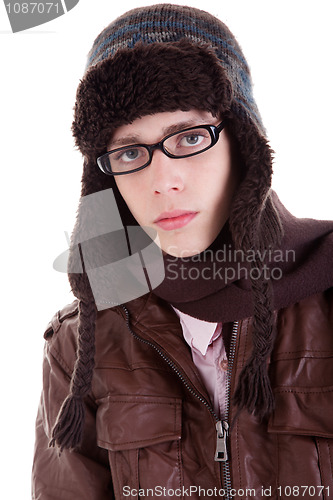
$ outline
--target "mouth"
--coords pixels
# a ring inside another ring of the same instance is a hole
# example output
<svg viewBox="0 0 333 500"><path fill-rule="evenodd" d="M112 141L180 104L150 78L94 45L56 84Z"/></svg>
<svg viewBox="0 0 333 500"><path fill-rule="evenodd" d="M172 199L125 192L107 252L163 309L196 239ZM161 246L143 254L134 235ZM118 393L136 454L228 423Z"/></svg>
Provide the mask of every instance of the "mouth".
<svg viewBox="0 0 333 500"><path fill-rule="evenodd" d="M198 212L186 210L175 210L171 212L162 212L154 222L156 225L165 230L168 231L181 228L185 226L195 218Z"/></svg>

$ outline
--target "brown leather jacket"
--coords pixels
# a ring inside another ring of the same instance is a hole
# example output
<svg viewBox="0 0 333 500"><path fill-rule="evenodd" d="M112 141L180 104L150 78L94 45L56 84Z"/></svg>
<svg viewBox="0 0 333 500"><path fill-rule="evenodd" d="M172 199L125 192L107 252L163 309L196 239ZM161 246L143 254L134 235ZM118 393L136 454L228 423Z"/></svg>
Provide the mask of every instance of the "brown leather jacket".
<svg viewBox="0 0 333 500"><path fill-rule="evenodd" d="M276 407L274 414L263 423L243 410L231 428L228 438L228 462L214 461L217 439L216 420L207 392L193 363L189 349L184 341L178 317L170 307L151 294L127 304L130 329L126 323L126 311L120 307L99 312L97 322L95 368L91 395L86 402L86 423L84 441L79 451L63 451L60 456L56 449L48 447L51 430L62 402L67 395L75 361L77 318L77 302L71 304L55 315L46 331L43 390L37 419L35 456L33 468L33 500L97 500L169 497L198 499L211 498L331 498L333 493L333 289L321 294L315 295L277 313L278 337L271 357L269 371L275 395ZM251 351L251 318L234 324L229 357L230 392L232 396L239 374ZM229 423L233 422L235 408L230 404Z"/></svg>

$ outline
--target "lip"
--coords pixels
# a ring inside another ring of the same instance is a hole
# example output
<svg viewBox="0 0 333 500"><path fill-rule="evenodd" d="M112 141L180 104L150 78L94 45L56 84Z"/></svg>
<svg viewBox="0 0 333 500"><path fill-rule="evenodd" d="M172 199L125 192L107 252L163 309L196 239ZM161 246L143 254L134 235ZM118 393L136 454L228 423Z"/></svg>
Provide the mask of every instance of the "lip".
<svg viewBox="0 0 333 500"><path fill-rule="evenodd" d="M173 210L175 211L161 213L158 218L153 222L161 228L168 231L181 228L185 226L192 220L195 218L198 212L186 210Z"/></svg>

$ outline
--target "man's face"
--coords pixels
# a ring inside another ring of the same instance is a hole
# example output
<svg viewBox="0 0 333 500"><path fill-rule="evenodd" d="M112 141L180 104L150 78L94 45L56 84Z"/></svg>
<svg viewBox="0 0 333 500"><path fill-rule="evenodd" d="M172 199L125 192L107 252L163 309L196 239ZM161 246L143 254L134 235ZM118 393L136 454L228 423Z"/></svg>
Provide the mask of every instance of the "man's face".
<svg viewBox="0 0 333 500"><path fill-rule="evenodd" d="M232 143L227 131L223 129L217 144L210 149L196 156L180 159L169 158L162 151L154 150L151 165L140 171L115 177L118 188L134 217L141 226L152 228L157 231L160 247L168 254L179 257L196 255L206 249L215 239L228 218L230 205L238 181L238 167L232 160ZM141 144L155 144L166 136L171 127L175 127L179 130L199 125L218 125L221 121L207 112L193 110L185 112L181 111L159 113L142 117L130 124L119 127L108 144L108 150L114 148L116 141L122 145Z"/></svg>

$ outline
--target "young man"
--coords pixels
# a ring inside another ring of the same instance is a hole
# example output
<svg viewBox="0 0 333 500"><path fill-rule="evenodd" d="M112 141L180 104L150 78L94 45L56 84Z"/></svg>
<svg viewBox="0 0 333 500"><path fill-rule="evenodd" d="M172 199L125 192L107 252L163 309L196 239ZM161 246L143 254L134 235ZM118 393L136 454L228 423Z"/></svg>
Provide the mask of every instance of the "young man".
<svg viewBox="0 0 333 500"><path fill-rule="evenodd" d="M94 41L83 80L78 88L73 133L85 159L82 181L82 196L72 242L68 276L77 301L56 314L45 333L44 387L38 416L33 481L33 499L106 499L162 497L199 498L286 498L292 496L328 498L333 494L332 442L333 324L332 222L295 219L271 190L272 156L253 96L249 68L238 44L226 26L208 13L187 7L163 4L130 11L108 26ZM135 268L132 278L115 271L108 275L109 264L121 262L117 236L103 237L109 222L117 220L113 230L120 240L124 235L117 218L118 210L126 233L126 273ZM152 259L132 238L131 228L142 229L157 252ZM142 295L137 292L146 278L152 290ZM163 264L163 277L158 276L159 257Z"/></svg>

